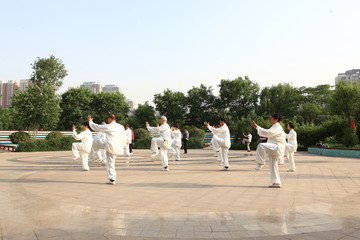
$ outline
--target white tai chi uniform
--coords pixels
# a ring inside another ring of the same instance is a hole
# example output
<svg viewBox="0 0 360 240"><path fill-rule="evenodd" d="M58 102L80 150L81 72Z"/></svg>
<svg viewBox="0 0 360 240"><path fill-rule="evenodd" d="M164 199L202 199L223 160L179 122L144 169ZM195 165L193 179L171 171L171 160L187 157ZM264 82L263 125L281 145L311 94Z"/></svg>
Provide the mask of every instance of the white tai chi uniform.
<svg viewBox="0 0 360 240"><path fill-rule="evenodd" d="M165 123L158 127L152 127L148 126L147 129L150 133L158 135L160 137L152 138L151 143L151 150L153 154L158 154L158 148L160 148L160 153L162 164L164 168L168 167L168 152L171 148L171 135L170 137L171 131L170 126L166 123Z"/></svg>
<svg viewBox="0 0 360 240"><path fill-rule="evenodd" d="M74 159L74 160L80 157L81 157L82 165L82 169L88 171L89 169L88 160L88 156L91 151L92 143L93 141L92 132L88 129L87 129L79 134L76 133L76 130L73 130L72 136L77 140L81 140L81 143L73 143L72 146L72 151Z"/></svg>
<svg viewBox="0 0 360 240"><path fill-rule="evenodd" d="M182 137L181 132L180 130L173 130L172 132L171 130L172 147L172 149L171 150L174 155L176 161L179 161L180 159L180 152L181 146L182 140L181 142Z"/></svg>
<svg viewBox="0 0 360 240"><path fill-rule="evenodd" d="M213 139L214 137L214 143L217 144L217 145L220 150L220 158L223 163L224 163L224 167L227 168L229 167L228 154L229 148L231 147L230 132L228 126L225 124L219 128L215 128L210 126L208 126L208 129L214 134Z"/></svg>
<svg viewBox="0 0 360 240"><path fill-rule="evenodd" d="M97 160L101 163L106 164L106 142L106 134L103 132L96 132L98 133L94 136L93 141L91 153L91 155L94 160Z"/></svg>
<svg viewBox="0 0 360 240"><path fill-rule="evenodd" d="M126 156L130 156L130 150L129 146L132 142L132 132L130 128L129 128L125 130L125 138L124 155Z"/></svg>
<svg viewBox="0 0 360 240"><path fill-rule="evenodd" d="M107 171L107 175L108 179L116 181L116 177L115 162L117 155L123 155L124 151L124 138L125 130L123 126L119 124L114 121L108 124L102 125L95 124L93 121L90 121L89 124L91 128L95 131L100 132L104 132L106 136L104 143L106 151Z"/></svg>
<svg viewBox="0 0 360 240"><path fill-rule="evenodd" d="M247 146L247 150L250 151L250 144L252 140L252 134L250 133L246 136L248 137L243 139L243 144Z"/></svg>
<svg viewBox="0 0 360 240"><path fill-rule="evenodd" d="M286 145L285 154L287 157L289 161L289 170L296 170L294 158L294 154L297 150L298 143L297 142L297 134L295 130L293 129L291 129L287 135L286 133L286 138L288 141Z"/></svg>
<svg viewBox="0 0 360 240"><path fill-rule="evenodd" d="M256 150L256 162L261 165L265 165L265 160L268 159L269 161L269 166L271 173L271 180L272 184L276 183L277 184L281 184L279 172L278 165L279 160L284 156L286 142L285 135L286 135L283 129L279 123L274 123L270 129L264 129L257 125L257 133L261 136L269 138L266 143L260 143Z"/></svg>

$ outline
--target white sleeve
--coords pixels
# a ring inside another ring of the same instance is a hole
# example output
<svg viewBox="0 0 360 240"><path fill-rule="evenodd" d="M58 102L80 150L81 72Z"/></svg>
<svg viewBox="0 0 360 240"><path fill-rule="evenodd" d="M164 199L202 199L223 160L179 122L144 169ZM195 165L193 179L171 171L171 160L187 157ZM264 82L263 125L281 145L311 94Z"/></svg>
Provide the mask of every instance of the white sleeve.
<svg viewBox="0 0 360 240"><path fill-rule="evenodd" d="M265 129L259 126L256 127L258 135L265 137L271 137L276 135L280 133L279 128L273 125L271 128L267 129Z"/></svg>
<svg viewBox="0 0 360 240"><path fill-rule="evenodd" d="M159 127L152 127L148 126L147 129L150 133L155 134L157 134L159 131Z"/></svg>
<svg viewBox="0 0 360 240"><path fill-rule="evenodd" d="M81 140L83 138L83 134L81 133L79 134L78 135L74 129L72 135L74 139L79 140Z"/></svg>
<svg viewBox="0 0 360 240"><path fill-rule="evenodd" d="M95 131L98 132L104 132L104 130L105 130L107 126L105 125L100 125L96 124L92 121L89 121L90 128Z"/></svg>

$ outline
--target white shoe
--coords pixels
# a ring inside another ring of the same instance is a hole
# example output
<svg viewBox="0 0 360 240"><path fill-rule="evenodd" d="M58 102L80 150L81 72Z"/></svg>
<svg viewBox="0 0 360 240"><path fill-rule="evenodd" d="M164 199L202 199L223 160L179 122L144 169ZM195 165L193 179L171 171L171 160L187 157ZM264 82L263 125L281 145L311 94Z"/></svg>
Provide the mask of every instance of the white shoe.
<svg viewBox="0 0 360 240"><path fill-rule="evenodd" d="M229 167L227 166L226 166L221 170L224 171L229 171Z"/></svg>
<svg viewBox="0 0 360 240"><path fill-rule="evenodd" d="M264 165L259 164L255 167L255 170L259 170L264 167L262 166Z"/></svg>
<svg viewBox="0 0 360 240"><path fill-rule="evenodd" d="M284 165L286 163L282 162L279 162L278 165Z"/></svg>
<svg viewBox="0 0 360 240"><path fill-rule="evenodd" d="M108 182L106 182L106 184L115 185L116 184L115 180L110 180L110 178Z"/></svg>
<svg viewBox="0 0 360 240"><path fill-rule="evenodd" d="M159 154L157 153L153 153L155 154L151 154L150 157L151 158L153 158L157 156Z"/></svg>
<svg viewBox="0 0 360 240"><path fill-rule="evenodd" d="M80 171L89 171L89 169L83 169Z"/></svg>
<svg viewBox="0 0 360 240"><path fill-rule="evenodd" d="M168 167L164 167L159 170L161 171L169 171L169 167L167 166Z"/></svg>

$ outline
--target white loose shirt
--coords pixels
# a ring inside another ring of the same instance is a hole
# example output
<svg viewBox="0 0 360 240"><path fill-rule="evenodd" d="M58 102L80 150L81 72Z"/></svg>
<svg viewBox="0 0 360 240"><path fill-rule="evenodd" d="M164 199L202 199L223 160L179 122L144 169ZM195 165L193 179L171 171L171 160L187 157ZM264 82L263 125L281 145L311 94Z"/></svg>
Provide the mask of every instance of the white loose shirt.
<svg viewBox="0 0 360 240"><path fill-rule="evenodd" d="M219 128L215 128L209 125L208 128L214 135L217 135L217 137L225 140L225 146L229 148L231 147L231 145L230 132L228 127L227 124L225 124Z"/></svg>
<svg viewBox="0 0 360 240"><path fill-rule="evenodd" d="M181 146L181 141L182 137L181 132L180 130L173 130L172 132L171 130L171 135L172 141L176 143L180 143Z"/></svg>
<svg viewBox="0 0 360 240"><path fill-rule="evenodd" d="M123 155L124 153L124 140L125 130L123 126L114 121L108 124L102 125L95 124L93 121L90 121L89 124L92 130L99 132L104 132L106 136L107 141L106 148L106 152L109 152L110 154L119 155Z"/></svg>
<svg viewBox="0 0 360 240"><path fill-rule="evenodd" d="M83 146L83 150L86 152L90 152L91 150L93 140L92 133L89 129L85 129L87 130L80 132L82 133L77 134L76 130L73 130L73 131L72 135L74 139L79 140L82 142Z"/></svg>
<svg viewBox="0 0 360 240"><path fill-rule="evenodd" d="M132 142L132 130L129 128L125 130L125 143L127 144L131 144Z"/></svg>
<svg viewBox="0 0 360 240"><path fill-rule="evenodd" d="M160 136L158 137L163 139L165 143L164 143L166 147L171 148L171 131L170 127L166 122L158 127L152 127L148 126L147 129L150 133Z"/></svg>
<svg viewBox="0 0 360 240"><path fill-rule="evenodd" d="M283 157L284 155L286 143L286 135L282 127L279 123L275 123L269 129L265 129L259 126L255 129L257 129L258 136L259 135L263 137L267 137L268 138L267 143L272 143L278 145L277 155L278 154L279 156L277 157Z"/></svg>
<svg viewBox="0 0 360 240"><path fill-rule="evenodd" d="M287 135L286 133L286 139L288 139L288 146L289 144L294 151L295 153L297 150L297 145L298 147L297 138L297 134L295 130L293 129L291 129Z"/></svg>

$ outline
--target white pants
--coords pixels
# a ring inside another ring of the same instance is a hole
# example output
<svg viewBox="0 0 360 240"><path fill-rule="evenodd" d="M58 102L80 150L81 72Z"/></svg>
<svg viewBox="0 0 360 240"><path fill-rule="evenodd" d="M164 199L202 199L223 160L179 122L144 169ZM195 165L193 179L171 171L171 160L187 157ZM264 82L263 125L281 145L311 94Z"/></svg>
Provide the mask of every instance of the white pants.
<svg viewBox="0 0 360 240"><path fill-rule="evenodd" d="M176 142L174 142L173 141L172 146L171 152L174 154L175 160L180 160L180 156L181 142L180 143Z"/></svg>
<svg viewBox="0 0 360 240"><path fill-rule="evenodd" d="M92 146L91 155L92 157L96 157L98 160L103 161L106 165L106 148L106 140L102 139L94 139Z"/></svg>
<svg viewBox="0 0 360 240"><path fill-rule="evenodd" d="M229 167L229 162L228 158L229 146L228 148L225 144L225 140L221 138L215 137L214 140L215 145L217 145L220 150L220 160L224 163L224 167Z"/></svg>
<svg viewBox="0 0 360 240"><path fill-rule="evenodd" d="M160 154L163 168L168 166L168 151L169 149L167 145L166 147L166 143L163 138L153 138L151 141L151 150L153 154L157 154L158 152L158 148L160 148Z"/></svg>
<svg viewBox="0 0 360 240"><path fill-rule="evenodd" d="M83 143L73 143L72 146L72 152L74 159L81 158L82 165L82 169L85 170L89 170L88 159L88 155L90 154L86 151L84 145L83 147Z"/></svg>
<svg viewBox="0 0 360 240"><path fill-rule="evenodd" d="M270 161L269 162L269 166L271 173L271 184L276 183L281 184L280 176L278 166L279 160L280 158L278 152L278 146L277 144L269 143L260 143L257 148L256 151L256 162L261 165L264 165L266 160Z"/></svg>
<svg viewBox="0 0 360 240"><path fill-rule="evenodd" d="M124 150L124 155L126 156L130 156L130 152L129 143L125 143Z"/></svg>
<svg viewBox="0 0 360 240"><path fill-rule="evenodd" d="M243 139L243 144L247 146L247 150L250 151L250 141L247 139Z"/></svg>
<svg viewBox="0 0 360 240"><path fill-rule="evenodd" d="M293 145L287 144L286 145L285 152L285 156L288 158L289 162L289 170L296 170L296 168L294 158L294 152L295 152L292 146Z"/></svg>
<svg viewBox="0 0 360 240"><path fill-rule="evenodd" d="M117 155L112 154L108 152L106 152L106 160L107 168L106 170L107 174L107 178L112 180L116 181L116 176L115 163L116 157Z"/></svg>

